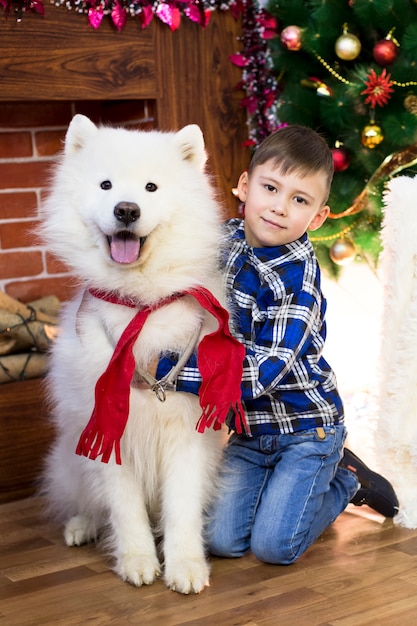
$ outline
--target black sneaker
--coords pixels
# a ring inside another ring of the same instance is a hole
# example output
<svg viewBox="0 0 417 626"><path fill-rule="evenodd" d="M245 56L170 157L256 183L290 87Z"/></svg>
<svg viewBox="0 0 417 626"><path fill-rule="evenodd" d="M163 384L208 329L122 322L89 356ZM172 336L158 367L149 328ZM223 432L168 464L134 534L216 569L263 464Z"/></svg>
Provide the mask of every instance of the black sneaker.
<svg viewBox="0 0 417 626"><path fill-rule="evenodd" d="M388 518L391 518L398 514L399 506L398 499L392 486L387 479L369 469L359 458L346 448L344 448L344 455L338 465L355 473L360 483L360 488L351 501L355 506L367 505L382 515Z"/></svg>

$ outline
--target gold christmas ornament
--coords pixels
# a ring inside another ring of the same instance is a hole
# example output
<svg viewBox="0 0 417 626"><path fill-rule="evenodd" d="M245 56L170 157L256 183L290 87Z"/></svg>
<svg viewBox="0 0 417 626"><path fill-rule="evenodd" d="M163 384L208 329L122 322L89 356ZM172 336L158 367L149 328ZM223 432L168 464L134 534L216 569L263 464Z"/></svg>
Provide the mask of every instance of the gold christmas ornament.
<svg viewBox="0 0 417 626"><path fill-rule="evenodd" d="M351 238L343 237L336 240L332 245L330 249L329 254L331 259L336 265L343 266L351 262L355 259L356 253L356 249L354 244Z"/></svg>
<svg viewBox="0 0 417 626"><path fill-rule="evenodd" d="M372 149L379 145L384 139L384 136L381 127L374 123L370 123L363 128L361 135L361 141L362 145L368 148Z"/></svg>
<svg viewBox="0 0 417 626"><path fill-rule="evenodd" d="M413 95L409 95L405 98L404 103L404 105L406 109L406 110L415 115L417 115L417 96Z"/></svg>
<svg viewBox="0 0 417 626"><path fill-rule="evenodd" d="M361 51L361 43L358 37L348 32L347 25L348 24L344 24L343 29L343 34L336 40L335 47L335 52L339 58L345 61L350 61L356 59L359 55Z"/></svg>

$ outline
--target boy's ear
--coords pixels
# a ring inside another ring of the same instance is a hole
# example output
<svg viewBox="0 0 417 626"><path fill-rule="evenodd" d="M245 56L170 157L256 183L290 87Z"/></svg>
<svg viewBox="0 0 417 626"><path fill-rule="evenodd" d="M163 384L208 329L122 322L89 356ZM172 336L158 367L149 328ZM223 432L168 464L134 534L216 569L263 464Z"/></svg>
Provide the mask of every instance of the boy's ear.
<svg viewBox="0 0 417 626"><path fill-rule="evenodd" d="M326 205L320 210L312 220L308 226L308 230L314 231L321 227L324 222L328 216L330 212L330 207Z"/></svg>
<svg viewBox="0 0 417 626"><path fill-rule="evenodd" d="M247 197L248 174L246 170L240 175L238 182L236 189L237 189L237 193L238 197L241 202L245 202Z"/></svg>

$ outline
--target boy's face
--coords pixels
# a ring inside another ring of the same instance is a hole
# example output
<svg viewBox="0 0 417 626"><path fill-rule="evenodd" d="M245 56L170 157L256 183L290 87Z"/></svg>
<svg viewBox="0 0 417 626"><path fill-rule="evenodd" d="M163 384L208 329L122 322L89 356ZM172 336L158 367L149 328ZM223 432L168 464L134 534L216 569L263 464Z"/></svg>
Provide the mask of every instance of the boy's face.
<svg viewBox="0 0 417 626"><path fill-rule="evenodd" d="M300 237L308 230L315 230L323 224L329 212L329 206L322 206L327 193L326 176L324 172L316 172L310 175L302 176L297 172L282 174L271 160L255 167L250 176L245 172L240 176L237 188L240 200L245 203L245 235L248 245L252 247L270 247L284 245L294 241Z"/></svg>

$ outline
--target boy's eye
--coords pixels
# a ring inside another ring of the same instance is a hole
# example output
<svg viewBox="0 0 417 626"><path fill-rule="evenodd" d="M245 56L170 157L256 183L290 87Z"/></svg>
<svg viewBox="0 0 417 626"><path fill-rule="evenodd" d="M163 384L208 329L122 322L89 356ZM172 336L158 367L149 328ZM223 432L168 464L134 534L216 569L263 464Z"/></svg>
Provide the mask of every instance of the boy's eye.
<svg viewBox="0 0 417 626"><path fill-rule="evenodd" d="M269 184L265 184L265 189L270 192L276 192L276 187L273 187L275 186Z"/></svg>
<svg viewBox="0 0 417 626"><path fill-rule="evenodd" d="M295 199L296 203L301 204L307 204L307 203L306 199L300 196L297 196L293 199Z"/></svg>

